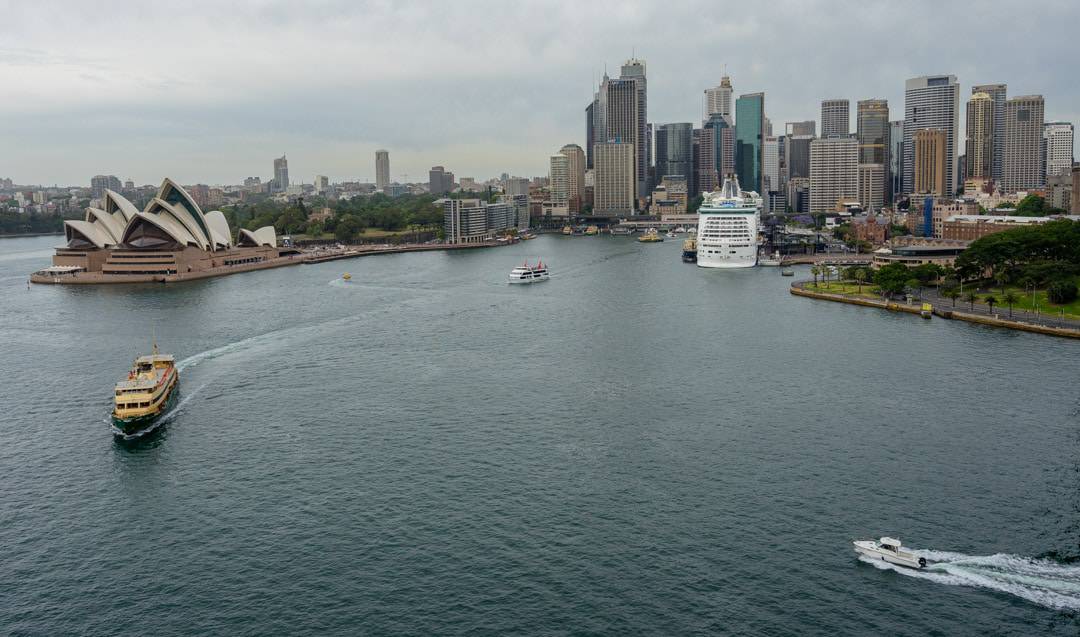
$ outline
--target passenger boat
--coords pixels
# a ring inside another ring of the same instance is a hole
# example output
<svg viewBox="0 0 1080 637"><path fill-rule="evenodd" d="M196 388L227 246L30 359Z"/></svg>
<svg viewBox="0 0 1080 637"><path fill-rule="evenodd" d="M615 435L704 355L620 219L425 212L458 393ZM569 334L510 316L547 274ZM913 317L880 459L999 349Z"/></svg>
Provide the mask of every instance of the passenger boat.
<svg viewBox="0 0 1080 637"><path fill-rule="evenodd" d="M530 283L547 280L550 276L547 266L546 267L539 258L536 265L530 265L527 260L523 265L513 268L509 275L509 283L514 284Z"/></svg>
<svg viewBox="0 0 1080 637"><path fill-rule="evenodd" d="M351 279L352 278L350 273L344 273L342 277L344 281L350 281Z"/></svg>
<svg viewBox="0 0 1080 637"><path fill-rule="evenodd" d="M587 235L595 235L599 233L599 229L596 225L591 225L586 228L585 233Z"/></svg>
<svg viewBox="0 0 1080 637"><path fill-rule="evenodd" d="M570 225L566 225L562 228L561 233L564 235L570 235L573 233L573 229Z"/></svg>
<svg viewBox="0 0 1080 637"><path fill-rule="evenodd" d="M703 202L698 210L699 221L697 266L709 268L750 268L757 264L759 238L758 231L762 198L755 192L741 190L736 176L730 175L725 178L720 190L703 194Z"/></svg>
<svg viewBox="0 0 1080 637"><path fill-rule="evenodd" d="M689 263L696 263L697 253L696 240L692 237L684 240L683 244L682 261Z"/></svg>
<svg viewBox="0 0 1080 637"><path fill-rule="evenodd" d="M655 228L648 228L642 236L638 237L638 241L643 243L662 242L664 239L658 232Z"/></svg>
<svg viewBox="0 0 1080 637"><path fill-rule="evenodd" d="M121 434L128 435L135 434L147 429L172 407L178 394L179 373L176 368L173 356L160 354L155 343L151 355L138 357L126 379L116 383L114 395L114 409L112 413L112 423Z"/></svg>
<svg viewBox="0 0 1080 637"><path fill-rule="evenodd" d="M856 552L875 560L879 560L898 565L916 569L925 568L927 564L926 559L902 548L900 540L888 537L881 537L879 541L869 540L861 540L852 542Z"/></svg>

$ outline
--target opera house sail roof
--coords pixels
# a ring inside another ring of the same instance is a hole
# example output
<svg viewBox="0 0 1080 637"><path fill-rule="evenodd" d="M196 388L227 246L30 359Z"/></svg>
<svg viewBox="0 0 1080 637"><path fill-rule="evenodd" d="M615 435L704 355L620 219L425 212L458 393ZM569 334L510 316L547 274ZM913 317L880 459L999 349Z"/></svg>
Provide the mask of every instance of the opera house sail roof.
<svg viewBox="0 0 1080 637"><path fill-rule="evenodd" d="M276 234L272 225L253 231L241 229L237 241L233 243L231 231L223 212L216 210L204 214L195 201L181 186L166 177L154 197L141 212L121 195L111 190L105 190L103 208L87 208L85 220L70 220L65 222L65 233L68 249L126 249L181 250L190 247L210 253L241 247L276 246Z"/></svg>

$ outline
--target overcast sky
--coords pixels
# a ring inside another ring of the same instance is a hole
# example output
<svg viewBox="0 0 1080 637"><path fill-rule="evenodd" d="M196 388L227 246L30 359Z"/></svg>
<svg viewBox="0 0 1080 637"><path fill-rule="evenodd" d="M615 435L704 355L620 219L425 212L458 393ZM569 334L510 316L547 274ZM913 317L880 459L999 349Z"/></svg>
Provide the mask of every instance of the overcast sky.
<svg viewBox="0 0 1080 637"><path fill-rule="evenodd" d="M24 183L88 185L91 175L103 173L153 184L170 175L182 183L238 184L245 176L271 177L273 157L288 154L291 181L311 182L316 173L342 179L374 180L374 150L389 149L393 180L426 181L427 168L440 163L459 175L484 179L505 172L529 176L547 173L547 158L566 142L584 145L584 109L605 66L613 76L632 52L647 62L650 122L700 121L703 89L716 84L726 67L737 93L766 92L766 112L780 133L784 121L818 118L822 98L889 99L892 120L903 118L903 80L916 75L950 73L959 76L962 103L975 83L1006 82L1011 95L1043 93L1047 119L1080 123L1080 71L1076 37L1080 10L1077 0L852 0L779 0L759 2L593 0L414 2L233 2L109 2L0 1L0 85L0 176Z"/></svg>

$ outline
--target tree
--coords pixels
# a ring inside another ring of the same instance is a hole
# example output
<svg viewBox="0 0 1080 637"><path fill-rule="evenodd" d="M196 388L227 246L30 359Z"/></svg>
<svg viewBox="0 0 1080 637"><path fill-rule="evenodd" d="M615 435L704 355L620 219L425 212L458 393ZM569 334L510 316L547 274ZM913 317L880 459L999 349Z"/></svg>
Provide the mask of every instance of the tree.
<svg viewBox="0 0 1080 637"><path fill-rule="evenodd" d="M1009 318L1012 319L1012 314L1013 306L1020 300L1016 293L1010 290L1006 292L1003 296L1002 301L1008 305L1009 311Z"/></svg>
<svg viewBox="0 0 1080 637"><path fill-rule="evenodd" d="M990 293L984 298L984 302L988 305L991 313L993 313L993 309L994 305L998 303L998 299Z"/></svg>
<svg viewBox="0 0 1080 637"><path fill-rule="evenodd" d="M881 291L883 296L887 296L902 293L907 282L910 278L910 272L906 265L899 263L891 263L881 267L873 274L873 282Z"/></svg>
<svg viewBox="0 0 1080 637"><path fill-rule="evenodd" d="M1066 279L1060 279L1055 281L1048 287L1047 292L1048 300L1052 303L1062 305L1075 301L1078 295L1077 285L1073 281Z"/></svg>
<svg viewBox="0 0 1080 637"><path fill-rule="evenodd" d="M346 216L340 219L336 225L334 232L336 238L340 241L348 241L356 238L357 234L363 229L361 224L354 216Z"/></svg>
<svg viewBox="0 0 1080 637"><path fill-rule="evenodd" d="M1005 295L1005 286L1009 281L1009 275L1003 268L994 273L994 280L999 286L1002 294Z"/></svg>
<svg viewBox="0 0 1080 637"><path fill-rule="evenodd" d="M864 269L859 268L854 272L854 278L857 284L858 293L861 294L861 285L866 281L867 275Z"/></svg>
<svg viewBox="0 0 1080 637"><path fill-rule="evenodd" d="M817 287L817 280L818 276L821 272L819 267L815 265L811 267L810 271L814 277L814 287Z"/></svg>
<svg viewBox="0 0 1080 637"><path fill-rule="evenodd" d="M969 309L973 311L974 304L978 299L978 295L973 291L968 291L964 296L964 300L969 303Z"/></svg>
<svg viewBox="0 0 1080 637"><path fill-rule="evenodd" d="M954 287L950 287L942 290L941 295L946 298L950 299L952 302L952 307L956 307L956 300L960 297L960 293L958 289Z"/></svg>

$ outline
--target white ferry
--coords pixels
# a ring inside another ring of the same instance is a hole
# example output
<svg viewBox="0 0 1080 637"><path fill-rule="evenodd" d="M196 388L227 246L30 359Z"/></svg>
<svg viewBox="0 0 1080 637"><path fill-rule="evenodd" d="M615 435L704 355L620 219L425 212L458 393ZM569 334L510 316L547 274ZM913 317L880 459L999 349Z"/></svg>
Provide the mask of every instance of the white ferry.
<svg viewBox="0 0 1080 637"><path fill-rule="evenodd" d="M530 265L527 260L523 265L513 268L509 275L509 283L513 284L530 283L547 280L550 276L547 266L543 264L541 260L538 260L536 265Z"/></svg>
<svg viewBox="0 0 1080 637"><path fill-rule="evenodd" d="M736 176L726 177L720 190L704 194L704 200L699 209L699 217L697 243L697 266L709 268L747 268L757 265L758 243L758 231L762 198L755 192L741 190Z"/></svg>

